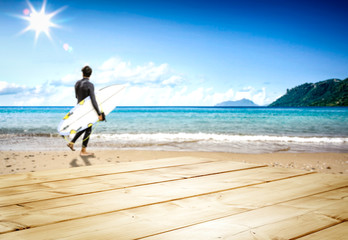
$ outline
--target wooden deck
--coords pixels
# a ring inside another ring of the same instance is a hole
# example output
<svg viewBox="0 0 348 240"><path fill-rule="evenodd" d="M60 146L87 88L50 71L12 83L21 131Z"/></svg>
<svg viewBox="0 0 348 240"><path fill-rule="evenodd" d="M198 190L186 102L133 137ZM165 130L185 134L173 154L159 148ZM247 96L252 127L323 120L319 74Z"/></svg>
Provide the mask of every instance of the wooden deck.
<svg viewBox="0 0 348 240"><path fill-rule="evenodd" d="M129 239L173 239L177 240L198 239L348 239L348 178L344 176L313 173L292 169L285 169L227 161L217 161L211 159L184 157L180 158L163 159L125 163L111 165L82 167L60 170L54 170L31 173L0 176L0 239Z"/></svg>

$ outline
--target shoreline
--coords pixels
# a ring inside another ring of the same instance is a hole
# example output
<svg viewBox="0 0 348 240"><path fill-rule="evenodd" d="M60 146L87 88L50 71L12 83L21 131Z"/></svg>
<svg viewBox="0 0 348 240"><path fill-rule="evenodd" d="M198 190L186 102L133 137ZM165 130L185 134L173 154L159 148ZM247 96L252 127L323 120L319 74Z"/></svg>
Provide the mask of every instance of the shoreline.
<svg viewBox="0 0 348 240"><path fill-rule="evenodd" d="M130 162L187 156L210 158L217 160L227 160L241 162L260 164L265 164L272 167L291 168L308 171L326 173L331 174L348 175L348 153L326 152L304 153L291 153L287 152L267 153L239 153L217 152L181 151L140 150L98 150L88 149L96 154L94 157L81 157L78 150L74 152L68 150L62 151L0 151L0 158L1 162L0 169L0 175L34 172L44 170L69 168L94 165L111 164L117 164L123 162Z"/></svg>
<svg viewBox="0 0 348 240"><path fill-rule="evenodd" d="M184 133L170 134L159 133L149 134L103 134L93 133L91 137L93 144L92 149L96 151L130 150L141 151L173 151L196 152L216 152L256 154L284 152L289 153L316 153L321 152L348 153L348 138L344 137L339 137L329 138L325 136L310 137L268 136L241 136L197 133L193 134ZM52 134L48 135L45 134L33 135L29 133L24 135L8 134L0 134L0 151L66 151L67 140ZM81 141L76 142L76 148L81 147Z"/></svg>

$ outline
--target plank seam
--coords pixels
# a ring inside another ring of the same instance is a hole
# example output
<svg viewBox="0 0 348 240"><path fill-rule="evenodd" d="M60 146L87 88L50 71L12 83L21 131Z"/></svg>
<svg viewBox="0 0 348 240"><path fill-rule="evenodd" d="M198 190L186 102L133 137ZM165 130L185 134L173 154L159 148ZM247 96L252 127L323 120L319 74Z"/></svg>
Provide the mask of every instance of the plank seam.
<svg viewBox="0 0 348 240"><path fill-rule="evenodd" d="M59 223L71 221L80 219L93 217L117 212L129 210L153 205L166 203L174 201L202 196L222 192L253 186L270 183L268 182L270 181L262 181L262 182L236 187L226 189L198 194L177 198L162 201L145 204L116 210L99 213L96 214L79 217L61 220L45 224L39 225L26 226L28 227L26 228L34 228ZM279 181L287 179L299 177L312 174L316 174L313 172L308 172L310 173L305 173L298 175L291 176L277 179L275 179L271 182ZM13 232L13 230L11 231L12 230L1 233L0 235L6 233ZM152 234L154 235L161 234L159 233L155 233L157 234ZM334 190L336 189L332 189L330 190ZM186 227L182 227L180 228L184 228ZM195 225L199 223L194 224ZM230 214L233 215L235 214ZM227 217L229 216L224 216Z"/></svg>
<svg viewBox="0 0 348 240"><path fill-rule="evenodd" d="M256 210L255 209L252 209L248 210L236 213L229 214L227 215L214 218L205 220L205 221L198 222L180 227L164 231L140 237L141 238L136 238L135 240L143 239L145 238L154 236L170 232L182 229L201 224L208 222L213 221L220 219L231 217L231 216L240 214L252 211ZM321 228L316 231L304 234L295 238L289 239L290 240L295 240L304 236L306 236L316 232L319 231L323 230L342 223L346 221L347 220L342 220L342 221L335 223L329 225ZM300 198L289 199L291 200L282 201L269 205L267 205L257 208L257 210L272 206L278 205L286 202L293 201ZM314 195L322 194L323 193L337 190L342 188L346 188L348 186L343 186L345 187L341 187L321 192L320 192L306 196L307 197ZM247 230L239 232L240 233L247 231L250 231L254 228L250 228ZM335 218L329 217L333 219ZM340 220L334 219L338 221Z"/></svg>
<svg viewBox="0 0 348 240"><path fill-rule="evenodd" d="M267 167L266 165L264 166L255 166L247 168L229 170L229 171L218 172L205 174L197 175L195 176L181 177L174 179L167 180L148 183L140 184L133 185L107 189L96 191L89 192L85 193L79 193L69 194L62 196L43 199L33 201L21 202L17 202L16 205L21 204L25 204L43 201L49 200L53 200L74 196L79 196L98 193L112 191L122 189L135 188L133 187L145 186L155 184L170 182L188 179L208 176L222 174L226 173L242 171L260 168ZM6 205L0 205L0 208L12 206L14 204L8 204Z"/></svg>
<svg viewBox="0 0 348 240"><path fill-rule="evenodd" d="M4 187L0 187L0 189L4 189L8 188L17 187L27 186L36 184L49 183L62 181L78 179L82 179L87 178L104 176L113 175L119 174L136 172L143 171L159 169L163 169L167 168L176 167L186 166L200 164L211 163L216 161L206 161L204 162L195 163L183 164L175 165L159 167L150 168L144 169L132 170L128 171L111 173L101 174L90 175L88 176L74 177L70 178L62 179L47 181L28 183L29 184L13 185ZM262 165L260 166L264 166L266 165Z"/></svg>
<svg viewBox="0 0 348 240"><path fill-rule="evenodd" d="M315 233L322 231L326 229L328 229L332 227L343 223L347 221L345 220L335 223L333 223L324 227L319 228L315 230L309 232L298 236L290 239L288 240L295 240L303 237L308 236Z"/></svg>
<svg viewBox="0 0 348 240"><path fill-rule="evenodd" d="M328 228L344 222L346 221L338 218L337 218L321 213L316 213L319 215L324 216L332 220L336 221L335 223L331 223L323 227L318 228L318 229L311 231L307 233L302 234L293 238L288 239L290 240L297 239L322 230ZM253 232L253 230L258 228L261 227L273 224L274 222L273 223L269 223L265 224L255 227L248 227L248 230L246 230L239 232L233 235L237 235L241 233L248 232ZM298 215L295 217L300 217L305 215L307 214L314 213L319 209L312 209L310 210L306 210L308 211L303 214ZM257 210L268 207L275 206L279 205L280 207L283 202L279 202L272 205L264 206L257 209ZM293 216L291 217L290 217L283 219L283 221L289 219L294 218L294 216ZM288 201L294 201L294 199L292 199ZM331 191L335 191L336 189L332 190L328 190ZM316 195L319 194L323 194L321 193L316 193ZM226 218L224 217L226 216L222 217L220 218ZM236 215L239 214L241 213L237 213ZM233 216L234 214L230 215ZM254 210L249 210L252 211Z"/></svg>

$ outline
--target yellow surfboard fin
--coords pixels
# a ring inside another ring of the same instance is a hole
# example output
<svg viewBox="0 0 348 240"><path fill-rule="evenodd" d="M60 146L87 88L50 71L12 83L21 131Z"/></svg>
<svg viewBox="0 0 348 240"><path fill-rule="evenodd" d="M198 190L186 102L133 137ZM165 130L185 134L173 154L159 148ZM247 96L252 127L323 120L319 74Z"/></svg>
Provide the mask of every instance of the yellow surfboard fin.
<svg viewBox="0 0 348 240"><path fill-rule="evenodd" d="M72 114L70 112L68 113L67 113L65 117L62 119L64 120L69 118Z"/></svg>

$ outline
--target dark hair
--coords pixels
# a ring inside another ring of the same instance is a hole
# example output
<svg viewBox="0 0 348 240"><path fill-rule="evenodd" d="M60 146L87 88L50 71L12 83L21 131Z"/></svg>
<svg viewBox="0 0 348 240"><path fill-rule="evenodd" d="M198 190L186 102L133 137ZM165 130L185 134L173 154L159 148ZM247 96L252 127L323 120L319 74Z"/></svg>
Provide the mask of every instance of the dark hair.
<svg viewBox="0 0 348 240"><path fill-rule="evenodd" d="M84 66L86 67L83 67L81 71L83 72L83 76L86 77L90 77L92 73L92 69L88 66Z"/></svg>

